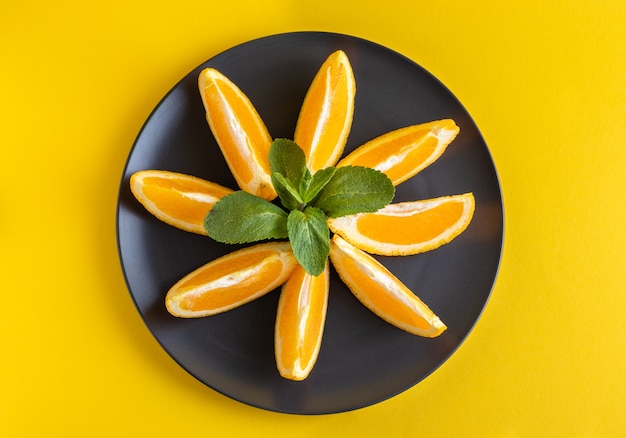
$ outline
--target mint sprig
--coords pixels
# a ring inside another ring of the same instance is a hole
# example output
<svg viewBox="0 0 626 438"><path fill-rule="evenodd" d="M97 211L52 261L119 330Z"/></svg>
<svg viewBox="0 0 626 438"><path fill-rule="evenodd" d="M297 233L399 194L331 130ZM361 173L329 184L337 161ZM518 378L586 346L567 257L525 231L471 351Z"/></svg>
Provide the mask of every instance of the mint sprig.
<svg viewBox="0 0 626 438"><path fill-rule="evenodd" d="M303 180L300 188L304 202L308 204L312 202L331 180L334 176L337 170L335 167L327 167L329 168L322 169L316 172L311 178Z"/></svg>
<svg viewBox="0 0 626 438"><path fill-rule="evenodd" d="M357 166L331 167L319 170L313 175L307 167L305 154L295 142L287 139L275 139L270 149L269 160L272 182L284 209L273 203L242 191L235 192L220 199L206 216L204 225L209 236L222 243L248 243L271 239L289 239L296 259L309 274L316 276L322 273L326 265L330 249L330 233L325 219L365 212L375 212L393 200L395 190L391 180L383 173L370 168Z"/></svg>
<svg viewBox="0 0 626 438"><path fill-rule="evenodd" d="M222 243L234 244L249 243L269 239L283 239L288 237L287 226L288 213L278 206L261 198L244 191L236 191L220 199L206 216L204 222L204 226L209 236Z"/></svg>
<svg viewBox="0 0 626 438"><path fill-rule="evenodd" d="M311 203L323 211L327 216L334 218L359 213L374 212L387 205L393 198L395 191L392 183L388 177L383 173L374 169L360 166L348 166L337 168L333 176L321 190Z"/></svg>
<svg viewBox="0 0 626 438"><path fill-rule="evenodd" d="M294 210L289 213L287 224L288 234L296 260L302 265L309 274L316 276L322 273L326 265L326 262L330 252L330 232L326 220L326 216L323 211L315 207L307 206L303 211L299 210Z"/></svg>

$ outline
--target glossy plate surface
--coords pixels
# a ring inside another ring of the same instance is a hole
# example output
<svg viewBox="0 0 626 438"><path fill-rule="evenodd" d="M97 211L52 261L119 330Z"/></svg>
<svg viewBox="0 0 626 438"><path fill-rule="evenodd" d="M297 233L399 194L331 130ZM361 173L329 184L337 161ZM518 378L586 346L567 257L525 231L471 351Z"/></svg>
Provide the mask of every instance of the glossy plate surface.
<svg viewBox="0 0 626 438"><path fill-rule="evenodd" d="M301 414L333 413L356 409L383 401L417 384L443 363L469 334L486 304L497 275L503 239L503 211L499 182L488 148L469 114L451 92L427 71L402 55L376 44L353 37L328 33L304 32L271 36L245 43L220 54L190 72L162 100L145 123L131 151L122 177L117 215L119 253L128 288L140 314L155 338L179 365L209 387L243 403L273 411ZM142 169L162 169L190 174L236 189L236 185L208 127L197 86L198 72L208 66L221 70L247 94L266 123L272 136L292 138L300 105L316 71L329 54L340 48L346 52L353 66L357 87L354 122L345 153L374 137L400 127L445 118L453 118L462 130L441 158L419 174L397 187L395 202L474 192L477 207L472 223L462 235L437 250L415 256L378 258L398 277L427 303L449 327L439 338L426 339L410 335L382 321L359 303L333 272L326 325L319 358L309 378L300 383L281 379L275 367L273 337L278 290L230 312L207 318L187 320L172 317L163 306L166 292L177 280L198 267L237 248L173 228L154 218L134 199L129 189L130 174Z"/></svg>

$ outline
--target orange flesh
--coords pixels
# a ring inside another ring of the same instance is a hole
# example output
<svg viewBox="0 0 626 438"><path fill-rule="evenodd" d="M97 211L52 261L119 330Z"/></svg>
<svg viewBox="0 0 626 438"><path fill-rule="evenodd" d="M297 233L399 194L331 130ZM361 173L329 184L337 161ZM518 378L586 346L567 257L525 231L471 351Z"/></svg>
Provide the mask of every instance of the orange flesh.
<svg viewBox="0 0 626 438"><path fill-rule="evenodd" d="M421 171L439 157L445 150L447 146L456 136L459 130L454 121L450 119L444 119L431 122L410 126L386 133L368 142L356 149L339 162L337 166L356 165L374 168L384 173L392 180L393 184L397 185Z"/></svg>
<svg viewBox="0 0 626 438"><path fill-rule="evenodd" d="M407 169L406 164L415 163L417 162L422 163L429 157L430 157L437 146L438 142L436 138L430 137L423 141L421 146L413 148L407 154L407 155L400 164L384 170L388 177L394 182L403 178L406 174L413 169ZM402 149L406 147L407 142L415 141L409 138L401 137L383 145L376 149L376 154L373 158L381 161L371 161L375 162L379 162L383 161L390 156L402 153ZM415 134L407 137L415 137L421 135ZM352 165L359 165L358 161ZM365 162L362 166L368 166Z"/></svg>
<svg viewBox="0 0 626 438"><path fill-rule="evenodd" d="M205 216L208 212L213 207L213 203L203 202L183 195L186 193L191 194L196 193L211 196L215 198L215 203L220 198L232 192L231 190L219 186L211 187L209 192L207 185L195 181L185 180L173 180L164 178L152 177L147 177L143 179L143 191L146 197L156 204L163 213L184 222L196 224L203 224Z"/></svg>
<svg viewBox="0 0 626 438"><path fill-rule="evenodd" d="M298 266L283 288L281 295L281 305L277 328L278 338L276 342L280 342L280 356L278 360L282 365L290 370L297 367L305 368L316 358L322 335L325 320L328 285L328 268L322 274L316 277L307 274L303 268Z"/></svg>
<svg viewBox="0 0 626 438"><path fill-rule="evenodd" d="M180 192L191 193L197 192L198 193L207 193L208 191L215 192L215 196L220 196L229 192L231 190L212 184L203 183L192 179L176 179L164 178L153 176L147 176L143 178L143 183L148 186L157 186L168 189L172 189Z"/></svg>
<svg viewBox="0 0 626 438"><path fill-rule="evenodd" d="M344 114L349 114L350 122L352 118L352 99L347 95L351 85L351 74L346 74L346 68L343 64L335 62L322 67L314 79L304 101L298 120L295 136L295 141L304 151L310 168L315 171L333 164L342 152L345 141L346 118Z"/></svg>
<svg viewBox="0 0 626 438"><path fill-rule="evenodd" d="M350 283L358 289L357 297L364 301L364 304L385 319L390 320L401 321L405 324L424 330L428 330L431 326L429 322L420 317L400 300L377 282L367 275L358 263L350 257L343 256L341 261L346 278L346 282ZM412 293L408 289L407 293Z"/></svg>
<svg viewBox="0 0 626 438"><path fill-rule="evenodd" d="M414 132L409 132L404 135L391 137L390 140L382 142L362 156L357 158L350 164L355 165L372 166L385 161L391 156L400 154L404 148L420 140L431 129ZM421 161L428 157L432 152L437 144L437 139L434 137L430 137L424 140L428 140L428 147L424 147L425 142L418 148L414 148L421 152L414 157L421 157Z"/></svg>
<svg viewBox="0 0 626 438"><path fill-rule="evenodd" d="M272 140L262 121L249 101L235 86L216 78L207 81L203 90L208 122L230 168L240 185L250 184L255 178L254 167L249 163L251 156L266 174L269 175L269 163L267 159ZM273 198L275 194L272 187L261 187L260 196L266 199Z"/></svg>
<svg viewBox="0 0 626 438"><path fill-rule="evenodd" d="M372 239L381 242L405 245L410 245L419 242L426 242L435 238L444 232L462 216L464 209L464 202L448 202L410 216L387 216L380 214L364 214L357 222L358 230Z"/></svg>
<svg viewBox="0 0 626 438"><path fill-rule="evenodd" d="M275 251L260 251L256 253L250 253L242 257L226 259L211 265L211 268L200 272L192 277L186 282L179 285L179 290L183 293L187 290L197 287L220 278L229 276L240 271L262 264L262 269L256 270L249 276L243 279L239 283L213 289L205 293L197 295L190 294L180 303L180 307L186 310L203 310L216 309L239 302L250 296L253 292L269 285L279 276L283 269L283 263Z"/></svg>

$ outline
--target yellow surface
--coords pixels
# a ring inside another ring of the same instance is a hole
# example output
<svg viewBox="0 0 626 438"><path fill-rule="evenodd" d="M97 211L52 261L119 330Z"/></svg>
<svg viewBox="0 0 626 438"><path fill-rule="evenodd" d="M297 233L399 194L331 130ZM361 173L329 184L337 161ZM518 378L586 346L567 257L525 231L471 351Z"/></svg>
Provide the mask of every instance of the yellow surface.
<svg viewBox="0 0 626 438"><path fill-rule="evenodd" d="M492 1L324 0L211 3L207 1L5 1L0 2L0 258L2 310L0 317L0 428L2 436L264 436L615 437L626 436L626 97L626 3L622 0ZM115 220L117 186L131 144L152 108L182 76L206 59L238 43L269 34L298 30L336 31L370 39L403 53L431 71L459 97L477 122L490 147L501 178L506 208L506 238L500 275L488 307L471 336L448 362L417 386L384 403L349 413L309 418L270 413L235 402L200 384L172 361L151 336L132 305L117 259Z"/></svg>

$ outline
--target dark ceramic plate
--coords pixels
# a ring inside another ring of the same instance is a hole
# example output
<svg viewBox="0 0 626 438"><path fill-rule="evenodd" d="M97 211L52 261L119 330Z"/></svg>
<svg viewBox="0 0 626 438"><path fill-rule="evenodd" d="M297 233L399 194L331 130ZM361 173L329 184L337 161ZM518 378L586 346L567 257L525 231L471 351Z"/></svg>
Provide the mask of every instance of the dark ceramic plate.
<svg viewBox="0 0 626 438"><path fill-rule="evenodd" d="M339 34L304 32L275 35L248 42L221 53L190 72L165 96L147 120L132 149L121 182L117 218L119 253L127 284L139 312L156 339L177 363L200 381L219 392L247 404L272 411L301 414L337 413L376 404L414 386L437 368L458 348L475 324L488 300L497 274L503 239L503 211L499 182L488 148L471 117L451 92L423 68L395 52L371 42ZM408 125L444 118L454 118L462 131L441 158L418 175L398 186L394 202L473 192L476 200L475 217L466 231L450 243L434 251L414 256L378 258L428 304L449 327L439 338L427 339L410 335L382 321L358 302L333 272L325 331L318 360L310 376L303 383L281 379L275 367L273 340L278 291L229 312L212 317L188 320L175 318L166 311L163 300L168 289L186 273L236 248L171 227L154 218L134 199L129 189L129 175L141 169L162 169L191 174L233 188L237 188L205 120L204 109L196 86L199 71L209 66L219 69L238 85L254 103L273 137L292 137L300 105L315 73L327 56L338 48L347 52L358 84L354 120L346 152L381 134Z"/></svg>

